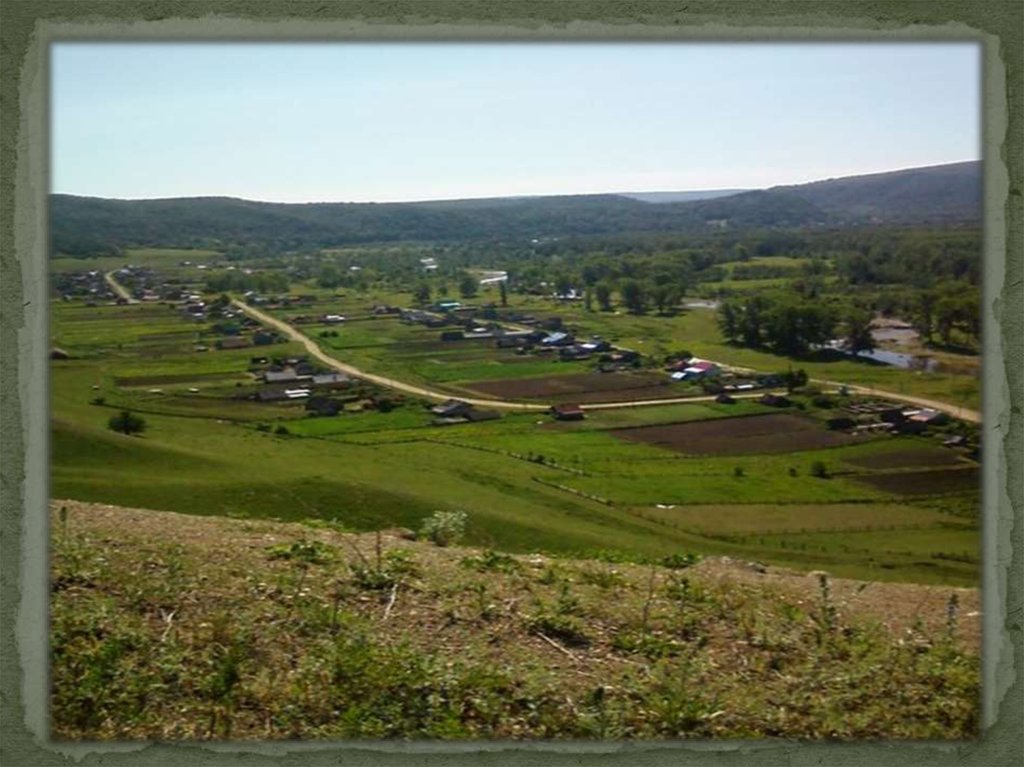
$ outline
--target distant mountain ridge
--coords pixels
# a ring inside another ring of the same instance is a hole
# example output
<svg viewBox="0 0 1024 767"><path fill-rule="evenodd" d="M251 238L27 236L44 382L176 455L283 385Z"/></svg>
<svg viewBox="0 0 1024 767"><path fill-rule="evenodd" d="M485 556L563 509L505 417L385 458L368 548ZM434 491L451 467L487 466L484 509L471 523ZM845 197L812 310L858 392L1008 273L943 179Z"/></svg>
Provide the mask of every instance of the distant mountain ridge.
<svg viewBox="0 0 1024 767"><path fill-rule="evenodd" d="M55 194L50 197L51 250L55 253L84 254L129 246L189 247L262 244L273 249L317 248L368 242L506 240L556 236L602 235L651 232L702 232L717 229L783 228L880 223L903 224L943 224L981 221L981 162L966 162L741 192L681 201L650 202L625 194L606 194L385 203L269 203L222 197L204 197L145 200L115 200Z"/></svg>

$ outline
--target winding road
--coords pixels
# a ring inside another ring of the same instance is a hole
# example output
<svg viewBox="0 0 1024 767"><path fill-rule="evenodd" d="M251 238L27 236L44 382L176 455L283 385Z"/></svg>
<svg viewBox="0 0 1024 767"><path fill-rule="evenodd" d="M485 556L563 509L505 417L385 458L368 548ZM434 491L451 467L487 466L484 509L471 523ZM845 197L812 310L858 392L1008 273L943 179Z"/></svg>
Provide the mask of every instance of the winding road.
<svg viewBox="0 0 1024 767"><path fill-rule="evenodd" d="M356 378L411 395L439 401L455 398L473 405L503 410L543 412L550 408L547 404L522 403L491 399L468 398L412 384L388 377L370 373L342 362L324 352L315 341L293 326L233 297L232 303L240 310L257 321L275 329L303 346L314 357L328 367ZM957 419L977 423L981 421L981 412L943 402L874 388L818 379L809 379L814 383L838 388L843 387L854 393L877 397L943 412ZM597 410L713 401L713 396L669 398L637 401L631 400L589 404L585 405L586 410ZM732 394L736 398L758 398L764 394L764 390L750 394Z"/></svg>

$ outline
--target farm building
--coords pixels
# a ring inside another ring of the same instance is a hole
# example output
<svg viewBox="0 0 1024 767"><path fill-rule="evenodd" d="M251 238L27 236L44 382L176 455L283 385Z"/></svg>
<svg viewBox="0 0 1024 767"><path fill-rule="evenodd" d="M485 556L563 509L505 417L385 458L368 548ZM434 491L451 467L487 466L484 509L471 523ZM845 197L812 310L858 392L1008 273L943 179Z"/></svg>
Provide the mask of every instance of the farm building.
<svg viewBox="0 0 1024 767"><path fill-rule="evenodd" d="M310 396L305 404L305 409L310 412L322 416L334 416L344 408L343 403L321 396Z"/></svg>
<svg viewBox="0 0 1024 767"><path fill-rule="evenodd" d="M268 370L263 373L264 382L268 384L277 384L297 381L299 377L294 368L288 367L278 370Z"/></svg>
<svg viewBox="0 0 1024 767"><path fill-rule="evenodd" d="M574 344L575 340L569 333L559 331L550 334L541 341L541 346L552 347L568 346Z"/></svg>
<svg viewBox="0 0 1024 767"><path fill-rule="evenodd" d="M562 403L552 406L551 411L556 420L583 420L586 416L581 406L577 404Z"/></svg>
<svg viewBox="0 0 1024 767"><path fill-rule="evenodd" d="M472 408L470 404L459 400L451 399L429 408L432 413L442 418L461 418Z"/></svg>
<svg viewBox="0 0 1024 767"><path fill-rule="evenodd" d="M351 380L347 375L337 372L328 372L313 375L311 382L313 386L324 387L344 387L350 384Z"/></svg>
<svg viewBox="0 0 1024 767"><path fill-rule="evenodd" d="M230 349L246 348L251 345L249 340L241 337L233 336L220 339L216 342L216 347L223 350Z"/></svg>

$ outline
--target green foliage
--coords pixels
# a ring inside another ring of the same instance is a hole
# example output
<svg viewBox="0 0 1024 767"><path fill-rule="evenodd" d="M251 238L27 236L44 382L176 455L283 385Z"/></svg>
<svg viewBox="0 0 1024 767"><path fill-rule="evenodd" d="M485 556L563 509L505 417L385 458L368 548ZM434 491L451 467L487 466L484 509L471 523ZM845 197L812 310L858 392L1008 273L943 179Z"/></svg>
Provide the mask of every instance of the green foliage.
<svg viewBox="0 0 1024 767"><path fill-rule="evenodd" d="M443 547L457 543L465 533L466 524L469 516L463 511L435 511L430 517L423 521L419 533L420 537L431 541L436 545Z"/></svg>
<svg viewBox="0 0 1024 767"><path fill-rule="evenodd" d="M828 478L830 475L826 464L823 461L817 460L810 465L810 475L817 478Z"/></svg>
<svg viewBox="0 0 1024 767"><path fill-rule="evenodd" d="M488 549L477 556L469 556L462 559L460 564L464 567L481 572L496 572L513 573L520 572L522 567L518 560L507 554Z"/></svg>
<svg viewBox="0 0 1024 767"><path fill-rule="evenodd" d="M267 548L267 557L271 560L285 560L300 563L321 565L326 564L334 559L334 548L315 540L311 541L302 540L287 544L278 544Z"/></svg>
<svg viewBox="0 0 1024 767"><path fill-rule="evenodd" d="M143 418L127 410L123 410L116 415L111 417L108 422L108 428L113 431L128 435L133 435L140 434L146 430L147 424Z"/></svg>

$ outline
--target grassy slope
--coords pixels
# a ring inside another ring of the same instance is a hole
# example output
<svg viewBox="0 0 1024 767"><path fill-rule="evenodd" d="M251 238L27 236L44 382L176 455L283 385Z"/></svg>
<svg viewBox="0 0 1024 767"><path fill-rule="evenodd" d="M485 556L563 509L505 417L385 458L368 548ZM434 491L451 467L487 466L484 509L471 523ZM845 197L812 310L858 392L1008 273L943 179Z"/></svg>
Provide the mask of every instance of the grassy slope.
<svg viewBox="0 0 1024 767"><path fill-rule="evenodd" d="M385 535L381 540L310 526L179 515L60 501L52 518L52 724L56 738L85 739L575 738L616 739L687 738L970 739L978 728L979 642L977 621L946 617L951 598L962 615L977 614L978 591L815 578L710 560L684 570L442 548Z"/></svg>

